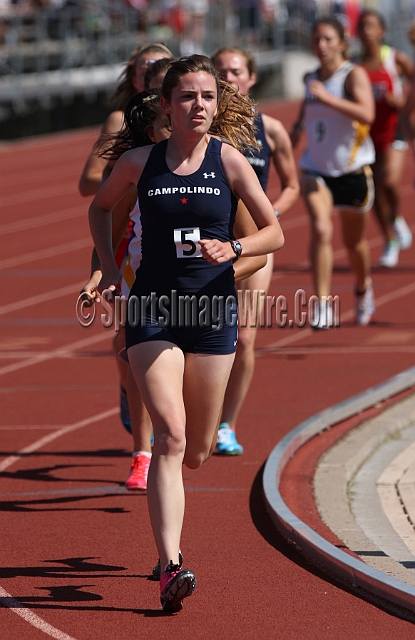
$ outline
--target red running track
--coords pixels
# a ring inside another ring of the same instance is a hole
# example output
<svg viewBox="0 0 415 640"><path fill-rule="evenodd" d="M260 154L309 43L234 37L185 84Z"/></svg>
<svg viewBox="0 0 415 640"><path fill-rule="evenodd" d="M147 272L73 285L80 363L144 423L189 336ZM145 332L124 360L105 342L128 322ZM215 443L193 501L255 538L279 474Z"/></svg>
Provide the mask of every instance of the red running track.
<svg viewBox="0 0 415 640"><path fill-rule="evenodd" d="M118 419L118 379L111 347L112 331L103 329L98 319L90 329L82 329L75 319L76 295L88 274L91 245L86 216L88 202L77 194L77 180L98 130L92 129L6 144L1 147L1 236L3 240L0 261L3 297L0 307L1 474L0 521L1 542L0 619L2 639L72 638L97 640L158 637L208 639L220 636L232 639L413 638L412 625L342 587L287 546L274 530L262 503L261 482L263 463L279 438L310 416L414 365L415 281L414 248L402 253L399 266L391 272L374 268L373 277L378 306L374 324L363 328L354 325L352 279L336 225L333 293L341 295L341 329L315 333L308 329L268 327L258 331L256 373L238 425L239 440L245 445L245 455L234 459L214 457L198 472L185 471L187 508L183 536L184 561L198 574L198 589L179 616L163 616L158 603L158 585L146 579L156 559L144 497L130 495L121 488L128 474L131 441ZM276 256L271 295L285 295L292 319L294 294L300 287L313 294L307 258L308 220L300 202L281 220L287 244ZM404 214L415 232L413 161L409 154L402 189ZM289 126L296 117L297 103L267 103L263 109ZM368 230L374 265L380 256L383 241L373 219ZM272 175L270 195L277 193L278 180Z"/></svg>

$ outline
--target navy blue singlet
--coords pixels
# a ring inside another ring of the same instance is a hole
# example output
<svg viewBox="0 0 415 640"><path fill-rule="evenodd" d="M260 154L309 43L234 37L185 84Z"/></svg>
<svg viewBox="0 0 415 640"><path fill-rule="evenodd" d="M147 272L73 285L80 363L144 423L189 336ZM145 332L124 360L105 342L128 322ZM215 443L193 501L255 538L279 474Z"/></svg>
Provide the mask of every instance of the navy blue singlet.
<svg viewBox="0 0 415 640"><path fill-rule="evenodd" d="M172 173L167 166L165 158L168 140L154 146L138 183L138 195L142 227L142 257L130 294L126 327L126 349L143 342L163 340L175 344L185 352L212 354L229 354L235 352L237 341L237 302L234 284L234 271L231 261L214 266L201 256L199 240L216 238L223 242L233 238L233 230L237 201L228 184L222 167L221 154L222 143L211 137L200 169L190 175L182 176ZM187 306L189 313L186 321L186 312L180 315L180 299L192 300L189 306L183 301L183 308Z"/></svg>
<svg viewBox="0 0 415 640"><path fill-rule="evenodd" d="M244 153L257 175L263 190L266 191L267 185L271 153L271 149L267 141L264 128L262 117L260 113L257 113L254 121L257 128L255 136L257 141L260 146L260 151L248 152Z"/></svg>
<svg viewBox="0 0 415 640"><path fill-rule="evenodd" d="M223 242L234 238L233 230L237 201L229 186L222 167L221 154L222 143L211 136L202 165L191 175L178 175L169 170L165 158L168 140L160 142L153 147L138 184L138 195L142 227L142 257L140 265L136 272L136 287L144 294L169 292L171 288L180 292L225 294L234 288L234 273L231 261L218 265L213 265L201 257L200 247L197 243L199 239L218 239Z"/></svg>

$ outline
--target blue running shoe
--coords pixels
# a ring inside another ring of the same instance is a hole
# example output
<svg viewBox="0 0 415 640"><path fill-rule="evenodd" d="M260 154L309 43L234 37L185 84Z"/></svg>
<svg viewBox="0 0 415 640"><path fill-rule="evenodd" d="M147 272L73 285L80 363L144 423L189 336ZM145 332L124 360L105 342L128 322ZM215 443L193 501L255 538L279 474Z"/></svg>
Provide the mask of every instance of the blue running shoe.
<svg viewBox="0 0 415 640"><path fill-rule="evenodd" d="M220 424L218 432L216 447L215 452L219 455L234 456L243 454L243 446L238 443L236 437L234 430L230 428L229 424L224 422Z"/></svg>
<svg viewBox="0 0 415 640"><path fill-rule="evenodd" d="M120 417L123 425L128 432L132 434L130 418L128 402L126 393L123 387L120 385Z"/></svg>

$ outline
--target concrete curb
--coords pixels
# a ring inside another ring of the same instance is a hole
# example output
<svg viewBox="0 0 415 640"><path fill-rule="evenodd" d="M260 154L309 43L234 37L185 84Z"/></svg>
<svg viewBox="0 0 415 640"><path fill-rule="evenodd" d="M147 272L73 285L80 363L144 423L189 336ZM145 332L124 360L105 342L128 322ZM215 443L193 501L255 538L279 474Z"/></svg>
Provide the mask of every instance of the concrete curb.
<svg viewBox="0 0 415 640"><path fill-rule="evenodd" d="M275 446L267 460L263 476L263 490L269 514L281 535L316 562L320 563L339 577L345 579L354 586L363 588L372 593L415 613L415 588L380 571L371 567L340 550L319 535L292 513L283 500L279 490L279 485L282 473L288 461L298 449L315 436L333 425L354 415L415 385L415 366L401 373L387 381L313 416L299 425L289 433Z"/></svg>
<svg viewBox="0 0 415 640"><path fill-rule="evenodd" d="M318 462L314 477L314 497L321 519L354 554L366 564L415 587L415 534L402 493L399 489L399 481L406 477L410 462L415 460L415 394L411 395L390 406L378 416L365 420L358 426L350 430L332 446L325 451ZM408 487L411 493L414 489L413 481ZM403 468L397 461L403 459ZM408 543L414 544L412 550L408 547Z"/></svg>

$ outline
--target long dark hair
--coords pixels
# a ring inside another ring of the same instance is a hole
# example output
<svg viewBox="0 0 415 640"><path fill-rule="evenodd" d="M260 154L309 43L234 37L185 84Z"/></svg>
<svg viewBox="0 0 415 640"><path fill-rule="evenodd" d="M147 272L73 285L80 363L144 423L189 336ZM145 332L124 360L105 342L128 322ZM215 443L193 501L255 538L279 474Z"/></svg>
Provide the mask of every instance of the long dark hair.
<svg viewBox="0 0 415 640"><path fill-rule="evenodd" d="M155 119L162 113L160 105L160 96L158 92L143 91L133 96L130 100L124 112L124 126L115 137L112 133L106 136L101 136L97 143L98 155L108 160L113 161L117 160L124 152L134 148L154 144L148 133L148 128L153 126Z"/></svg>

